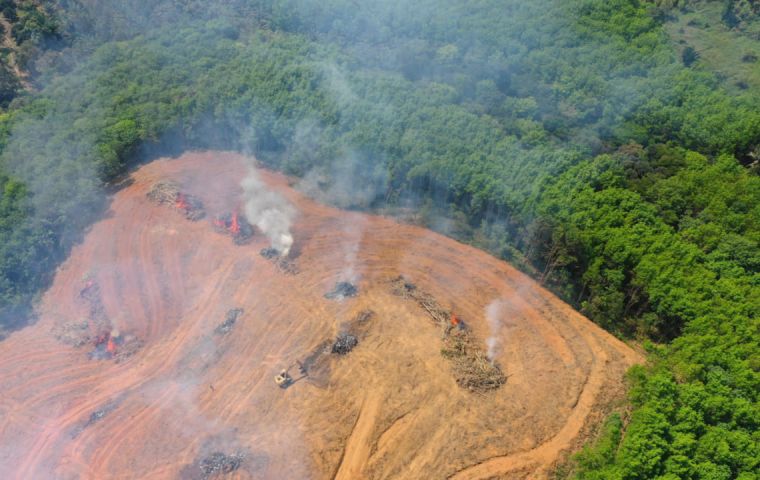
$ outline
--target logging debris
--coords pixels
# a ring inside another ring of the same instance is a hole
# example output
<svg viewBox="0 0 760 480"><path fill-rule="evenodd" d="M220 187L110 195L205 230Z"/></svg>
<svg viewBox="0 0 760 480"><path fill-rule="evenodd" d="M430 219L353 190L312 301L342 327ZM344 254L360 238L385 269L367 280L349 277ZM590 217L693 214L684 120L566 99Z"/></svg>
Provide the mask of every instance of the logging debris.
<svg viewBox="0 0 760 480"><path fill-rule="evenodd" d="M453 376L460 387L469 391L482 394L499 388L506 383L506 378L499 365L489 360L482 346L483 342L478 339L453 312L442 307L434 297L407 280L402 275L391 281L391 290L395 295L415 301L428 315L435 325L442 329L442 342L441 355L450 362Z"/></svg>

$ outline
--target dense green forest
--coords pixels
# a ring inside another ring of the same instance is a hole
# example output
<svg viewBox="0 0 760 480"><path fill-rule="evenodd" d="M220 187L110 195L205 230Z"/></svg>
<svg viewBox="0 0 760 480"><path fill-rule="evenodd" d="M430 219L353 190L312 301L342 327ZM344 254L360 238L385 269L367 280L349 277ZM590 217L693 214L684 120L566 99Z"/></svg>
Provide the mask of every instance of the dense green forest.
<svg viewBox="0 0 760 480"><path fill-rule="evenodd" d="M760 94L737 85L685 36L674 41L680 19L699 14L756 47L760 20L751 2L725 1L711 18L712 2L640 2L632 0L508 1L326 1L289 0L213 2L177 1L124 3L59 0L56 31L60 42L35 54L38 92L19 95L0 117L0 324L14 329L33 316L33 303L69 250L107 207L107 195L139 161L187 148L225 148L254 153L265 164L298 176L318 174L326 191L342 190L333 200L343 207L415 212L414 220L485 249L527 270L600 325L618 335L644 341L650 362L629 372L631 413L611 416L596 443L583 451L564 473L584 479L757 479L760 468L760 320Z"/></svg>

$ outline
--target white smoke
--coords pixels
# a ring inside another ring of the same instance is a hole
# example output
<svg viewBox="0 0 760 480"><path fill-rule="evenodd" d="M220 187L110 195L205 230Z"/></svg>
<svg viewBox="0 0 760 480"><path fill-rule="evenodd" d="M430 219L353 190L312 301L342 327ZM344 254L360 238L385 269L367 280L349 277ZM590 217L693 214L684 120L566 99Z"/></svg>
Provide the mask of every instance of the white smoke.
<svg viewBox="0 0 760 480"><path fill-rule="evenodd" d="M260 178L255 169L250 169L249 174L242 180L241 185L243 189L244 207L244 213L247 220L258 227L269 239L272 247L278 250L283 257L288 255L293 242L293 237L290 231L292 220L295 214L295 210L288 200L278 193L271 190Z"/></svg>
<svg viewBox="0 0 760 480"><path fill-rule="evenodd" d="M346 235L345 239L341 245L344 254L343 267L341 274L341 278L347 281L354 283L358 281L360 277L357 267L358 256L361 242L364 236L365 227L367 220L364 216L350 214L346 220L343 229Z"/></svg>
<svg viewBox="0 0 760 480"><path fill-rule="evenodd" d="M493 363L497 355L501 352L502 340L500 333L502 321L504 302L500 300L494 300L485 308L485 313L489 326L491 335L486 339L487 351L488 360Z"/></svg>

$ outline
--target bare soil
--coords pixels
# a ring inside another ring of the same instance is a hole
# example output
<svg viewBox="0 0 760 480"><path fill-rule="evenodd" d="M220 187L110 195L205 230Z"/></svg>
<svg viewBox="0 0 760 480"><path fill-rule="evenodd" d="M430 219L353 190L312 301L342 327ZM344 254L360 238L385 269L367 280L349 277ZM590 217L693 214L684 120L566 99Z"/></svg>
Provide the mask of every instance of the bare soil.
<svg viewBox="0 0 760 480"><path fill-rule="evenodd" d="M134 183L113 196L110 214L94 226L60 269L41 302L39 321L0 342L0 479L68 479L195 478L208 455L230 455L240 464L211 472L222 479L436 479L547 478L553 465L581 443L612 403L623 397L623 374L640 356L512 267L480 251L424 229L380 217L342 211L316 203L292 189L286 177L262 170L263 179L297 206L293 251L299 275L289 275L258 253L269 244L259 232L244 246L215 233L209 219L240 206L240 180L246 172L246 159L233 153L198 152L150 163L133 173ZM464 320L484 349L492 332L497 342L496 359L508 381L488 394L475 394L457 385L450 362L441 355L442 335L421 306L393 294L388 285L401 274ZM61 337L66 325L79 325L90 314L79 293L90 278L99 286L104 314L115 329L135 335L142 347L120 362L89 359L87 349ZM374 312L357 345L346 355L331 355L319 379L300 378L296 367L290 369L295 381L287 390L276 387L273 377L333 341L345 325L366 309ZM208 219L192 222L145 197L150 187L160 180L176 182L203 201ZM335 301L323 298L341 280L357 284L358 296ZM213 332L233 307L243 311L227 335ZM488 324L486 311L497 314L495 333Z"/></svg>

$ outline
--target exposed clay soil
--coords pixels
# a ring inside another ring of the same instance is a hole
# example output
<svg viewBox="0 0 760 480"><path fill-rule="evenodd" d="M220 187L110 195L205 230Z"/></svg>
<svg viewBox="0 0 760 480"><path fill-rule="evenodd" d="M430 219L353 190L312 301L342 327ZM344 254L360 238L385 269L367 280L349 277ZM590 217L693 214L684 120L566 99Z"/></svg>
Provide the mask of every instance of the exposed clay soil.
<svg viewBox="0 0 760 480"><path fill-rule="evenodd" d="M134 183L114 196L108 216L94 226L60 269L41 303L39 320L0 343L0 479L204 478L198 470L206 458L243 458L236 470L219 475L239 479L438 479L543 478L568 451L576 449L609 405L623 395L622 376L640 356L506 263L440 235L390 219L342 211L313 202L288 186L288 178L262 170L263 179L297 206L293 258L301 273L289 276L258 252L269 244L258 232L248 245L236 245L205 221L189 222L173 208L149 202L145 193L159 180L175 181L203 200L209 218L237 207L246 160L236 154L208 152L155 161L134 172ZM483 342L491 334L485 312L489 305L499 320L497 361L509 379L500 389L481 396L458 388L447 361L441 355L441 333L417 304L391 294L389 281L402 274L463 319ZM105 317L114 327L139 339L141 348L122 361L89 359L89 346L76 346L55 338L62 325L80 323L89 313L79 293L88 279L98 283ZM276 387L273 376L334 338L349 321L366 308L376 312L358 344L349 354L331 356L311 378L298 380L298 368L290 369L297 381L287 390ZM323 298L342 279L357 284L358 296L337 301ZM244 311L224 336L213 333L232 307Z"/></svg>

